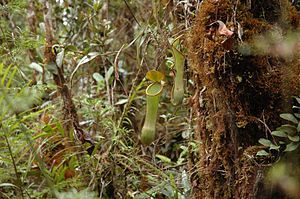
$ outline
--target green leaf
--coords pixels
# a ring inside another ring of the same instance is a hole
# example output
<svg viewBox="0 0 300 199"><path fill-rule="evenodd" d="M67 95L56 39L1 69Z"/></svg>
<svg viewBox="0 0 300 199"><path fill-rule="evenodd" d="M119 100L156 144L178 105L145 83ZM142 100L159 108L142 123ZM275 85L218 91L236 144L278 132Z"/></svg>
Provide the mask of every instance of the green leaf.
<svg viewBox="0 0 300 199"><path fill-rule="evenodd" d="M2 183L1 182L0 187L11 187L20 188L15 185L10 183L9 183Z"/></svg>
<svg viewBox="0 0 300 199"><path fill-rule="evenodd" d="M264 150L259 150L261 151L258 151L256 155L259 156L267 156L270 154Z"/></svg>
<svg viewBox="0 0 300 199"><path fill-rule="evenodd" d="M296 97L295 98L299 105L300 105L300 98Z"/></svg>
<svg viewBox="0 0 300 199"><path fill-rule="evenodd" d="M39 138L49 136L49 133L47 132L41 132L43 133L38 133L37 135L32 137L34 141L35 140Z"/></svg>
<svg viewBox="0 0 300 199"><path fill-rule="evenodd" d="M128 102L128 100L126 97L125 99L120 99L117 103L116 101L115 105L120 105L124 104Z"/></svg>
<svg viewBox="0 0 300 199"><path fill-rule="evenodd" d="M109 81L109 80L112 75L114 71L114 67L112 65L106 73L105 76L105 80L108 81Z"/></svg>
<svg viewBox="0 0 300 199"><path fill-rule="evenodd" d="M93 73L93 77L95 81L99 82L104 81L104 78L101 74L97 73Z"/></svg>
<svg viewBox="0 0 300 199"><path fill-rule="evenodd" d="M288 121L292 122L296 124L298 124L298 121L294 115L289 113L284 113L286 114L280 114L280 117Z"/></svg>
<svg viewBox="0 0 300 199"><path fill-rule="evenodd" d="M270 145L270 151L272 149L277 150L281 147L273 144Z"/></svg>
<svg viewBox="0 0 300 199"><path fill-rule="evenodd" d="M266 146L270 147L269 146L273 143L271 141L267 139L261 138L261 140L260 138L258 142L263 145Z"/></svg>
<svg viewBox="0 0 300 199"><path fill-rule="evenodd" d="M291 141L296 142L298 142L300 139L298 135L292 136L288 135L288 137Z"/></svg>
<svg viewBox="0 0 300 199"><path fill-rule="evenodd" d="M288 152L293 151L297 149L299 145L299 143L291 142L291 143L287 145L285 150L283 151Z"/></svg>
<svg viewBox="0 0 300 199"><path fill-rule="evenodd" d="M29 66L29 68L33 69L41 73L43 73L43 69L42 66L34 62L32 62Z"/></svg>
<svg viewBox="0 0 300 199"><path fill-rule="evenodd" d="M296 118L300 119L300 113L294 113L295 117L298 117Z"/></svg>
<svg viewBox="0 0 300 199"><path fill-rule="evenodd" d="M81 58L76 67L73 71L70 76L71 81L72 80L75 74L81 65L85 64L89 62L101 54L97 52L91 52L89 53L83 57Z"/></svg>
<svg viewBox="0 0 300 199"><path fill-rule="evenodd" d="M293 135L297 132L297 128L295 126L289 125L282 125L282 126L275 129L278 131L283 131L291 135Z"/></svg>
<svg viewBox="0 0 300 199"><path fill-rule="evenodd" d="M300 130L300 123L299 121L297 128L297 131L299 134Z"/></svg>
<svg viewBox="0 0 300 199"><path fill-rule="evenodd" d="M82 59L78 62L77 66L79 66L85 64L89 62L101 54L97 52L91 52L89 53L85 56L81 58Z"/></svg>
<svg viewBox="0 0 300 199"><path fill-rule="evenodd" d="M300 111L300 106L292 106L292 109L299 109Z"/></svg>
<svg viewBox="0 0 300 199"><path fill-rule="evenodd" d="M159 158L160 160L166 163L171 163L171 159L165 156L157 154L155 157Z"/></svg>
<svg viewBox="0 0 300 199"><path fill-rule="evenodd" d="M283 131L273 131L270 133L274 136L281 137L287 137L287 134Z"/></svg>

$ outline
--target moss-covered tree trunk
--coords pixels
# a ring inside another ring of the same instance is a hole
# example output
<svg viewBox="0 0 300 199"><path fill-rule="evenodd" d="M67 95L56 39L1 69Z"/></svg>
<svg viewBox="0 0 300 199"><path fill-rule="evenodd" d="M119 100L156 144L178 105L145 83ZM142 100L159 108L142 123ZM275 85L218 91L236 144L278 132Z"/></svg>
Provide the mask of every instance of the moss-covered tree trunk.
<svg viewBox="0 0 300 199"><path fill-rule="evenodd" d="M202 2L193 27L188 37L189 65L193 71L196 88L193 103L194 114L197 119L196 138L200 141L199 180L198 188L195 192L195 198L268 198L262 183L265 168L260 159L256 157L258 141L261 137L271 136L269 131L280 124L279 114L287 108L288 100L294 94L299 93L299 75L299 63L293 55L286 60L281 53L271 49L261 49L257 43L259 37L273 31L284 37L288 31L296 29L299 24L299 16L287 0L253 1L208 0ZM220 21L224 22L228 30L223 29ZM229 31L235 32L232 36ZM287 74L287 69L292 72ZM269 48L271 44L266 44ZM292 75L296 75L293 79Z"/></svg>

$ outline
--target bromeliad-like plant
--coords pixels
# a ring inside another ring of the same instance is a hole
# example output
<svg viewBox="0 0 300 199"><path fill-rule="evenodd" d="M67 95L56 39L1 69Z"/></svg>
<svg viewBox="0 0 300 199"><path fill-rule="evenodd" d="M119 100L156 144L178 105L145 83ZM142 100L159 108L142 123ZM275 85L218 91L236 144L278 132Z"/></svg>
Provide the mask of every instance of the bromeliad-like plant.
<svg viewBox="0 0 300 199"><path fill-rule="evenodd" d="M271 150L275 150L279 151L281 146L282 145L286 145L284 152L287 152L296 150L300 144L300 114L299 112L297 113L289 113L279 114L281 115L279 116L290 123L282 125L281 126L276 129L276 130L271 132L271 136L272 135L277 137L281 139L276 143L264 138L259 139L259 143L263 145L269 149L269 151ZM266 150L262 150L257 153L257 155L262 156L266 156L270 155ZM299 105L293 106L293 109L298 110L300 110L300 98L296 97L295 98L298 104Z"/></svg>
<svg viewBox="0 0 300 199"><path fill-rule="evenodd" d="M155 139L156 125L157 115L158 111L159 101L163 88L164 84L164 76L165 75L160 72L153 70L152 71L148 71L145 77L153 82L147 87L146 92L147 97L146 102L146 115L144 124L141 133L141 141L144 145L148 145L152 143Z"/></svg>

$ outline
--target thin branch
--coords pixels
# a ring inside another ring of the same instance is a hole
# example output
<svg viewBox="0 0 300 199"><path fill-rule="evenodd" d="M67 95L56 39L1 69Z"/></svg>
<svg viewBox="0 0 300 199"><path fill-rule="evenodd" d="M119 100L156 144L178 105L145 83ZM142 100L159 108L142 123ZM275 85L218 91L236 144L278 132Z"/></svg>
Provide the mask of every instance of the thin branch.
<svg viewBox="0 0 300 199"><path fill-rule="evenodd" d="M134 14L127 1L128 0L123 0L125 3L130 13L138 25L141 27L141 26Z"/></svg>

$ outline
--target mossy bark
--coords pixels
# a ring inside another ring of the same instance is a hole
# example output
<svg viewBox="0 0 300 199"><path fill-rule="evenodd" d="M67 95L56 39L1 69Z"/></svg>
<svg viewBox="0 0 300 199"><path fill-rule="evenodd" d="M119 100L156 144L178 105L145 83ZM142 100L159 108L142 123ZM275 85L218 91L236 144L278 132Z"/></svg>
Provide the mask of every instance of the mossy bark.
<svg viewBox="0 0 300 199"><path fill-rule="evenodd" d="M264 167L260 164L260 160L255 155L260 148L256 146L259 138L264 137L269 133L269 129L273 129L280 124L279 113L283 112L289 106L285 106L292 95L299 93L299 88L300 78L287 78L286 67L293 71L293 75L300 75L299 63L294 58L287 61L279 56L273 56L268 53L260 54L255 51L245 54L238 51L244 43L253 43L256 37L273 29L281 28L283 37L287 31L299 27L299 18L287 0L276 0L266 1L260 6L260 1L240 1L220 0L216 1L208 0L201 4L195 23L188 36L189 64L194 74L196 86L195 94L192 101L194 114L197 119L196 137L201 142L199 152L200 159L198 164L199 176L199 182L195 189L195 198L258 198L262 194L268 198L263 186L261 186ZM230 48L224 46L225 37L217 34L213 40L207 37L207 26L218 20L223 21L227 27L232 29L236 34L230 39L234 46Z"/></svg>

